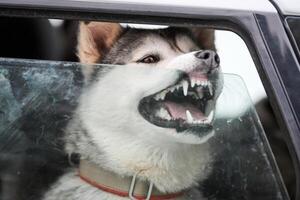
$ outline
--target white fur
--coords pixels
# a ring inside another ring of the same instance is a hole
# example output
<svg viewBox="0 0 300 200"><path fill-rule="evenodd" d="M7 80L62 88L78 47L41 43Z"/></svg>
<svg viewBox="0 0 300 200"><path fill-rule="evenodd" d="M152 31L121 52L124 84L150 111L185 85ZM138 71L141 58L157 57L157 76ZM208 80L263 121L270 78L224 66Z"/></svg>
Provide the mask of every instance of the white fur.
<svg viewBox="0 0 300 200"><path fill-rule="evenodd" d="M74 120L67 129L67 140L75 140L73 133L77 131L76 126L79 121L89 135L92 142L96 144L96 148L91 148L88 141L84 139L79 141L76 148L71 143L67 143L66 150L70 153L75 152L80 153L83 158L93 161L104 168L122 176L131 176L137 172L141 172L139 178L152 181L158 189L164 192L178 192L196 186L198 181L204 180L209 174L212 159L207 140L212 137L213 133L201 138L187 132L177 133L175 129L162 128L154 125L144 119L138 111L137 107L139 102L142 98L155 93L174 84L179 75L179 70L186 71L196 67L197 60L192 53L185 54L171 49L166 42L149 37L145 43L144 47L138 51L134 60L148 52L159 51L164 53L164 59L155 66L148 66L132 62L124 66L116 67L107 73L85 90L81 96ZM45 196L45 200L59 199L60 195L67 191L74 191L74 194L70 195L67 199L106 199L115 200L128 199L118 197L96 189L78 178L73 171L61 177ZM185 45L183 50L188 51L196 45L191 45L190 49ZM186 196L179 199L191 199ZM155 46L148 45L155 42ZM203 199L199 195L197 199Z"/></svg>

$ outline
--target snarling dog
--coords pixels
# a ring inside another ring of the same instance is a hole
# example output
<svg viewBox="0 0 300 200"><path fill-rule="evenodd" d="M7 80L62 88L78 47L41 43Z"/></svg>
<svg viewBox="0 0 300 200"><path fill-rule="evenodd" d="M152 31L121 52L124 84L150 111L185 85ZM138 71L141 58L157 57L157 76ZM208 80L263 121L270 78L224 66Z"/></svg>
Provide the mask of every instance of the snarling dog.
<svg viewBox="0 0 300 200"><path fill-rule="evenodd" d="M222 76L220 75L219 58L214 50L214 38L213 31L204 29L169 28L156 30L147 30L124 28L118 24L97 22L80 23L78 54L82 63L93 64L97 63L112 64L103 66L91 65L83 65L83 72L86 86L80 98L78 107L74 114L73 118L66 130L66 151L70 154L75 153L80 155L80 161L79 168L72 170L61 177L44 196L45 200L92 199L110 200L127 199L203 199L200 193L191 195L192 188L207 177L210 172L210 164L213 160L208 140L214 133L213 128L214 106L222 88Z"/></svg>

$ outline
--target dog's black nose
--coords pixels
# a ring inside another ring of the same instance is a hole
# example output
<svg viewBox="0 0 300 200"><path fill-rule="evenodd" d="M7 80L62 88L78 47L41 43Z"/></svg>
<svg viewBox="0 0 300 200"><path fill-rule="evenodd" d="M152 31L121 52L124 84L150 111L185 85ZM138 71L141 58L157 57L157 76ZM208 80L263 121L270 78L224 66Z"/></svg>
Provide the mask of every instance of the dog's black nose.
<svg viewBox="0 0 300 200"><path fill-rule="evenodd" d="M218 55L215 51L209 50L202 50L204 51L199 51L195 53L195 57L196 57L207 62L209 64L213 66L211 67L217 67L220 63L220 59Z"/></svg>

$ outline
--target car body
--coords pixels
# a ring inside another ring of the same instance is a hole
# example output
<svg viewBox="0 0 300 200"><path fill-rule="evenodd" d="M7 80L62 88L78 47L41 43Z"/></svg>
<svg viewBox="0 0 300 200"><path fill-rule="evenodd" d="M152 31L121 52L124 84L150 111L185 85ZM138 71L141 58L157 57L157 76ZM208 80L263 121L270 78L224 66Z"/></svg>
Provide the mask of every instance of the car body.
<svg viewBox="0 0 300 200"><path fill-rule="evenodd" d="M253 58L269 99L277 120L284 131L284 137L292 157L296 175L296 199L300 199L300 92L299 88L300 82L300 59L299 46L297 46L297 36L293 27L300 24L300 8L296 1L276 0L272 1L262 0L257 0L242 2L235 0L225 1L215 0L207 1L201 0L177 1L145 1L129 0L125 1L75 0L48 0L44 1L30 0L23 0L22 2L15 0L0 0L0 16L7 16L49 18L80 20L98 20L113 21L118 20L127 23L135 23L169 25L185 26L190 25L194 25L206 27L233 31L243 38L247 45Z"/></svg>

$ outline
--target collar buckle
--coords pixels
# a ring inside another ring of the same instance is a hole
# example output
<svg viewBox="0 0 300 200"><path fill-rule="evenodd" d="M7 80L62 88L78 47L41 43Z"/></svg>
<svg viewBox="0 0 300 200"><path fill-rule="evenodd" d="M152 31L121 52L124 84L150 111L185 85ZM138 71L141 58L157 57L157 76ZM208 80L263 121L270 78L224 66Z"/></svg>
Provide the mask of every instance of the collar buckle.
<svg viewBox="0 0 300 200"><path fill-rule="evenodd" d="M136 182L137 175L140 173L138 171L137 174L136 172L132 178L129 191L129 198L132 200L138 200L138 199L134 197L134 190ZM146 198L145 200L150 200L152 193L153 188L153 184L154 183L150 182Z"/></svg>

